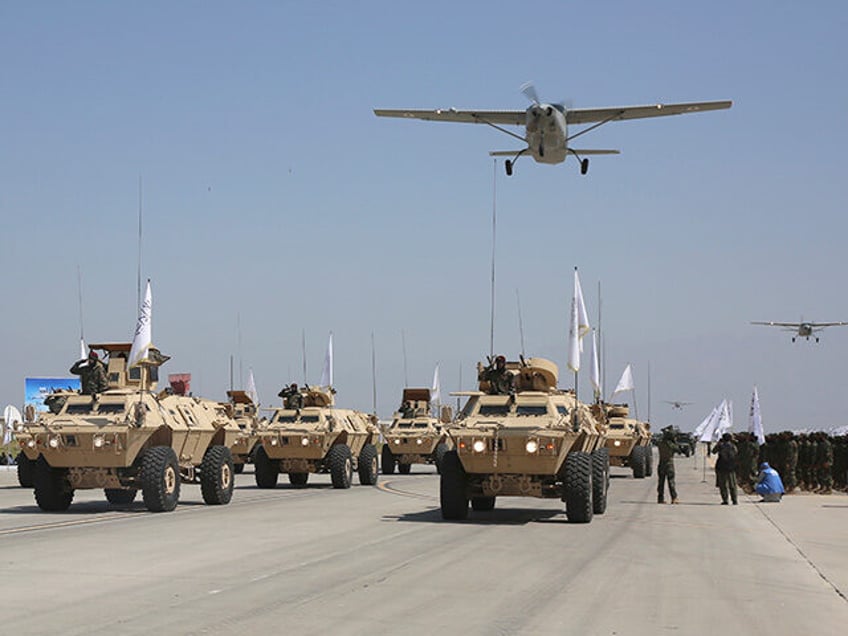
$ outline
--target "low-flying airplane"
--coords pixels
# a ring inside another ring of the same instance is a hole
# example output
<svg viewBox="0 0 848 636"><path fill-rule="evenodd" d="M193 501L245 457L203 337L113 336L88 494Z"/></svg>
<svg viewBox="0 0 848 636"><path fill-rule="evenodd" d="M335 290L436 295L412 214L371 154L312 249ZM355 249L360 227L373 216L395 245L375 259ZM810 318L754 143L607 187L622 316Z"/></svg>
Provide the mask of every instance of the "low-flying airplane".
<svg viewBox="0 0 848 636"><path fill-rule="evenodd" d="M807 322L803 321L795 323L787 322L750 322L754 325L773 326L784 328L782 330L795 332L791 339L794 344L797 337L802 337L808 340L813 336L817 344L819 341L819 337L814 335L815 333L823 330L824 328L834 326L847 326L848 322L829 322L823 323Z"/></svg>
<svg viewBox="0 0 848 636"><path fill-rule="evenodd" d="M731 108L732 101L719 101L594 108L567 108L563 103L541 103L532 83L528 82L520 88L532 103L526 110L459 110L455 108L430 110L388 109L374 109L375 115L385 117L414 118L423 120L486 124L525 143L526 147L516 150L490 152L490 156L511 156L505 162L506 174L512 175L514 163L521 155L528 154L539 163L555 164L563 162L569 155L573 155L579 162L581 174L587 174L589 165L588 155L619 154L619 150L574 148L570 143L576 138L610 122L617 121L685 114ZM507 125L524 126L525 132L524 136L502 127ZM569 125L593 124L569 135Z"/></svg>
<svg viewBox="0 0 848 636"><path fill-rule="evenodd" d="M694 403L682 401L663 401L666 403L671 405L673 409L681 410L685 406L693 404Z"/></svg>

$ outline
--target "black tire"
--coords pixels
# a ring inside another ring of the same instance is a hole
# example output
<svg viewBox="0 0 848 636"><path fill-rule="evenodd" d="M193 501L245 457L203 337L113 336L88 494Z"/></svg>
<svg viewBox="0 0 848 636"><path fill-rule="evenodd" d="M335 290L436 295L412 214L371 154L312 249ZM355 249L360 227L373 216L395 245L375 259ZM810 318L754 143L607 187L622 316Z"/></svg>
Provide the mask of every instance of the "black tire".
<svg viewBox="0 0 848 636"><path fill-rule="evenodd" d="M576 451L568 454L564 464L564 492L566 508L566 514L570 523L587 523L591 522L594 510L593 501L592 469L592 459L590 454L582 451Z"/></svg>
<svg viewBox="0 0 848 636"><path fill-rule="evenodd" d="M377 455L377 448L372 444L368 443L363 446L358 459L358 470L359 480L361 485L376 485L379 477L379 473Z"/></svg>
<svg viewBox="0 0 848 636"><path fill-rule="evenodd" d="M245 464L243 463L234 463L233 469L235 474L241 474L244 472Z"/></svg>
<svg viewBox="0 0 848 636"><path fill-rule="evenodd" d="M234 487L234 472L232 455L229 448L219 445L213 445L207 449L200 467L200 479L201 491L204 502L208 505L227 505L231 500Z"/></svg>
<svg viewBox="0 0 848 636"><path fill-rule="evenodd" d="M22 452L19 452L15 460L17 467L17 474L18 482L21 487L28 488L34 487L34 473L35 461L28 459L26 455Z"/></svg>
<svg viewBox="0 0 848 636"><path fill-rule="evenodd" d="M411 464L399 463L398 464L398 472L401 474L410 474L411 470Z"/></svg>
<svg viewBox="0 0 848 636"><path fill-rule="evenodd" d="M309 473L292 473L288 473L288 478L291 485L298 486L304 486L307 484L309 477Z"/></svg>
<svg viewBox="0 0 848 636"><path fill-rule="evenodd" d="M64 511L68 509L73 499L74 491L67 480L65 470L52 468L42 456L35 463L33 470L33 482L35 501L42 510L50 512Z"/></svg>
<svg viewBox="0 0 848 636"><path fill-rule="evenodd" d="M269 459L266 452L263 447L258 445L254 457L254 473L256 485L260 488L267 489L271 489L276 488L279 471L278 463Z"/></svg>
<svg viewBox="0 0 848 636"><path fill-rule="evenodd" d="M396 462L394 456L389 447L388 442L383 444L381 454L381 468L384 475L390 475L395 472Z"/></svg>
<svg viewBox="0 0 848 636"><path fill-rule="evenodd" d="M496 496L479 496L471 498L471 506L474 511L490 511L495 508Z"/></svg>
<svg viewBox="0 0 848 636"><path fill-rule="evenodd" d="M349 447L345 444L335 444L329 451L327 457L333 487L339 489L346 489L351 487L353 467L352 455Z"/></svg>
<svg viewBox="0 0 848 636"><path fill-rule="evenodd" d="M456 451L447 451L443 459L440 483L440 502L442 518L446 520L462 520L468 517L468 498L466 490L466 474L459 459Z"/></svg>
<svg viewBox="0 0 848 636"><path fill-rule="evenodd" d="M448 445L443 442L438 444L435 450L434 457L434 461L437 473L441 474L441 466L444 456L448 451Z"/></svg>
<svg viewBox="0 0 848 636"><path fill-rule="evenodd" d="M141 462L140 478L144 503L147 509L152 512L168 512L174 510L179 500L180 488L181 483L179 466L176 454L172 448L167 446L155 446L144 451Z"/></svg>
<svg viewBox="0 0 848 636"><path fill-rule="evenodd" d="M106 488L104 491L105 497L110 504L125 505L132 503L135 499L137 494L137 489L120 489Z"/></svg>
<svg viewBox="0 0 848 636"><path fill-rule="evenodd" d="M644 451L644 447L637 446L632 449L629 459L629 463L631 467L634 478L639 479L645 478L646 466L646 460Z"/></svg>
<svg viewBox="0 0 848 636"><path fill-rule="evenodd" d="M600 515L604 514L607 506L607 496L609 484L609 450L606 448L599 448L592 452L592 475L593 497L593 513Z"/></svg>
<svg viewBox="0 0 848 636"><path fill-rule="evenodd" d="M644 451L645 465L645 473L646 477L651 477L653 473L653 450L651 446L646 446Z"/></svg>

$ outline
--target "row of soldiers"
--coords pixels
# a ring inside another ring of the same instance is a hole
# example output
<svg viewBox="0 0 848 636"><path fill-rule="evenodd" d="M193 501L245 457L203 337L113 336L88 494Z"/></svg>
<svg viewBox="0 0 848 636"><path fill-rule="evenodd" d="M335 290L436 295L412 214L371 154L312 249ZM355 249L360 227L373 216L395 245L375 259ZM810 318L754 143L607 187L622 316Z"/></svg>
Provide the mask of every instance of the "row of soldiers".
<svg viewBox="0 0 848 636"><path fill-rule="evenodd" d="M831 436L823 432L797 434L787 431L767 435L762 446L758 445L756 437L753 433L736 433L735 438L738 449L737 482L747 492L753 492L753 486L761 463L766 462L781 475L787 493L798 489L827 495L834 489L843 491L848 490L848 436Z"/></svg>

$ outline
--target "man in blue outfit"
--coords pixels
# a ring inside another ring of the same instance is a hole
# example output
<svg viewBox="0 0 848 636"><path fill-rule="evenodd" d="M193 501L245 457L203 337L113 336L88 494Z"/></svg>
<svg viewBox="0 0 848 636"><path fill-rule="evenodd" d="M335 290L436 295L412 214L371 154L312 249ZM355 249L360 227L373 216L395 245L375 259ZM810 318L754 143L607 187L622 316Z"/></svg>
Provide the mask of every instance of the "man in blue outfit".
<svg viewBox="0 0 848 636"><path fill-rule="evenodd" d="M784 486L780 476L776 470L770 467L769 463L765 462L760 465L760 469L755 488L756 492L762 496L762 502L780 502L784 491Z"/></svg>

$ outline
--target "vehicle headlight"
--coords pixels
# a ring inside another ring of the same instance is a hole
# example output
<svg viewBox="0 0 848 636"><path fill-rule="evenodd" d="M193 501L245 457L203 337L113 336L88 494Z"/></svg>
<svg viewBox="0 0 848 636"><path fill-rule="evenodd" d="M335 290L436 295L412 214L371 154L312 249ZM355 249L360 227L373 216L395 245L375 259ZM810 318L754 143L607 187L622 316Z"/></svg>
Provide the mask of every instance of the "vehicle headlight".
<svg viewBox="0 0 848 636"><path fill-rule="evenodd" d="M484 451L486 446L485 442L482 440L475 440L473 443L472 447L475 452L480 453Z"/></svg>
<svg viewBox="0 0 848 636"><path fill-rule="evenodd" d="M416 444L419 445L423 444L423 440L419 438L417 439L416 440Z"/></svg>
<svg viewBox="0 0 848 636"><path fill-rule="evenodd" d="M30 448L35 448L36 446L36 440L33 438L32 438L27 441L27 446Z"/></svg>
<svg viewBox="0 0 848 636"><path fill-rule="evenodd" d="M529 440L528 442L527 440L525 447L527 452L533 454L531 453L536 453L538 449L538 442L534 440Z"/></svg>
<svg viewBox="0 0 848 636"><path fill-rule="evenodd" d="M393 442L395 445L399 445L401 442L401 440L396 438L396 439L393 440Z"/></svg>
<svg viewBox="0 0 848 636"><path fill-rule="evenodd" d="M301 439L301 445L304 446L308 446L309 444L309 439L305 437Z"/></svg>
<svg viewBox="0 0 848 636"><path fill-rule="evenodd" d="M50 438L48 443L50 447L51 448L55 449L59 447L60 440L59 440L58 436L55 436Z"/></svg>
<svg viewBox="0 0 848 636"><path fill-rule="evenodd" d="M105 442L104 437L101 435L96 435L93 439L93 446L98 449L103 447Z"/></svg>
<svg viewBox="0 0 848 636"><path fill-rule="evenodd" d="M621 441L619 440L614 440L613 444L617 447L621 445Z"/></svg>
<svg viewBox="0 0 848 636"><path fill-rule="evenodd" d="M270 439L270 442L272 446L276 446L278 443L278 439L275 437Z"/></svg>

